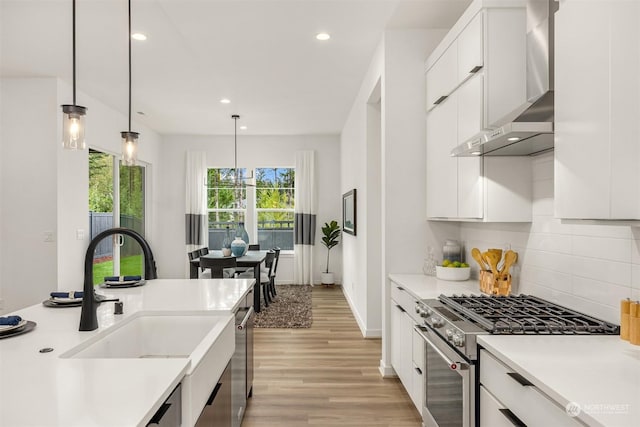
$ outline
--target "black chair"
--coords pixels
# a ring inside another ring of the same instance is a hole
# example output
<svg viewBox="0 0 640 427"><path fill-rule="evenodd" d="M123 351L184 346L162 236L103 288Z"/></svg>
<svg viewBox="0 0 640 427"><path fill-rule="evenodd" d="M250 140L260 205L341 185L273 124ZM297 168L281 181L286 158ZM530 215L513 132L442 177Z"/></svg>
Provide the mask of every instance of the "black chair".
<svg viewBox="0 0 640 427"><path fill-rule="evenodd" d="M198 255L196 256L201 257L209 253L209 248L205 247L203 247L193 252L197 252ZM204 266L203 268L202 266L201 268L204 273L205 269Z"/></svg>
<svg viewBox="0 0 640 427"><path fill-rule="evenodd" d="M275 251L267 251L267 253L264 261L265 265L268 270L268 273L261 271L260 276L260 281L261 291L264 296L265 306L268 307L270 302L272 302L270 292L269 285L271 281L270 277L273 271L274 262L276 254ZM240 273L237 277L240 278L254 278L254 274L252 270L251 272Z"/></svg>
<svg viewBox="0 0 640 427"><path fill-rule="evenodd" d="M211 269L211 278L227 278L232 277L235 271L236 263L236 257L227 257L223 258L200 258L200 266L206 269Z"/></svg>
<svg viewBox="0 0 640 427"><path fill-rule="evenodd" d="M194 267L193 259L194 260L199 258L199 250L195 250L187 253L190 265L190 278L193 279L198 278L198 271L199 261L198 261Z"/></svg>
<svg viewBox="0 0 640 427"><path fill-rule="evenodd" d="M273 297L277 295L275 283L277 269L279 262L279 257L281 249L282 248L276 247L275 246L272 250L275 252L275 256L273 270L270 275L270 286L269 284L270 291Z"/></svg>
<svg viewBox="0 0 640 427"><path fill-rule="evenodd" d="M249 244L248 247L248 251L259 251L260 249L260 244Z"/></svg>

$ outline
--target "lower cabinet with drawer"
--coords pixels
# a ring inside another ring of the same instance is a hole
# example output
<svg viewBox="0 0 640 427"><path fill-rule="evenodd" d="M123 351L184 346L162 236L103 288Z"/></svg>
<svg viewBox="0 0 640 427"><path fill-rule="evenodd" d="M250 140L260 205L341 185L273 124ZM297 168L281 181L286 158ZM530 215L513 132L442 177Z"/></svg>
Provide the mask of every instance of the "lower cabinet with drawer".
<svg viewBox="0 0 640 427"><path fill-rule="evenodd" d="M562 406L548 397L526 378L508 365L483 348L480 352L480 427L512 426L543 427L583 426L575 419L570 417Z"/></svg>
<svg viewBox="0 0 640 427"><path fill-rule="evenodd" d="M415 311L417 300L400 285L392 281L390 306L391 314L391 364L417 409L421 414L424 400L424 342L413 328L416 324L421 323Z"/></svg>

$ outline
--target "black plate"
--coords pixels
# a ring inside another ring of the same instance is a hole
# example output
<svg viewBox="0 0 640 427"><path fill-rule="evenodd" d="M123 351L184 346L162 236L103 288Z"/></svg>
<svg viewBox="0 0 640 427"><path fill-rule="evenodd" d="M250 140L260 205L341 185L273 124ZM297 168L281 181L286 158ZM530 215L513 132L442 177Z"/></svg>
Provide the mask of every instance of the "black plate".
<svg viewBox="0 0 640 427"><path fill-rule="evenodd" d="M53 299L49 299L42 302L45 307L56 308L63 308L78 307L82 305L82 300L77 301L73 302L57 302ZM96 298L98 303L106 302L111 301L119 301L119 298L108 298L101 295L97 295Z"/></svg>
<svg viewBox="0 0 640 427"><path fill-rule="evenodd" d="M35 328L37 324L36 323L31 321L27 321L27 323L23 328L15 329L5 334L0 334L0 339L3 339L23 334L29 332Z"/></svg>
<svg viewBox="0 0 640 427"><path fill-rule="evenodd" d="M113 289L124 288L136 287L144 285L146 282L146 280L141 280L133 283L118 284L115 282L106 282L99 285L100 287L105 288Z"/></svg>

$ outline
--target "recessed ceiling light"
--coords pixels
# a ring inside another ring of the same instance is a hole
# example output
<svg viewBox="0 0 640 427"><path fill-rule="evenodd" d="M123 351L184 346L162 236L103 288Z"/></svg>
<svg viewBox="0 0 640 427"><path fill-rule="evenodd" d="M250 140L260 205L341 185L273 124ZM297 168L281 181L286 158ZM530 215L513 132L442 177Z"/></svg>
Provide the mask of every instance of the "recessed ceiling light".
<svg viewBox="0 0 640 427"><path fill-rule="evenodd" d="M506 139L509 140L507 141L514 142L520 140L520 138L518 137L511 137Z"/></svg>
<svg viewBox="0 0 640 427"><path fill-rule="evenodd" d="M473 155L478 155L482 154L478 151L474 151L469 154Z"/></svg>
<svg viewBox="0 0 640 427"><path fill-rule="evenodd" d="M133 33L131 36L132 39L140 41L143 41L147 39L147 37L145 34L139 33Z"/></svg>
<svg viewBox="0 0 640 427"><path fill-rule="evenodd" d="M241 127L240 125L240 130L247 130L247 126L246 125L242 125Z"/></svg>
<svg viewBox="0 0 640 427"><path fill-rule="evenodd" d="M142 111L137 111L138 116L139 115L143 115L144 117L145 113Z"/></svg>
<svg viewBox="0 0 640 427"><path fill-rule="evenodd" d="M220 100L220 103L224 104L228 104L232 101L228 100L230 99L224 98Z"/></svg>
<svg viewBox="0 0 640 427"><path fill-rule="evenodd" d="M330 39L332 37L327 33L319 33L316 35L316 39L318 40L325 41Z"/></svg>

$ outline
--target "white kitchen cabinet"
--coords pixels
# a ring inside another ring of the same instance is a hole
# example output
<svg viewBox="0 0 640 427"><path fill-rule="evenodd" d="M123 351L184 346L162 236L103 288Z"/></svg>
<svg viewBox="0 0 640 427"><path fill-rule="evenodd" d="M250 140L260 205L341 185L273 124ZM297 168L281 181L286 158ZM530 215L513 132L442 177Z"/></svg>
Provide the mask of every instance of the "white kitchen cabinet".
<svg viewBox="0 0 640 427"><path fill-rule="evenodd" d="M569 416L564 407L544 394L530 381L523 374L512 368L506 363L484 349L480 350L480 382L481 388L480 427L493 427L500 424L493 424L493 420L498 420L502 417L515 417L522 423L530 427L565 426L581 426L582 424ZM482 388L487 395L483 403ZM487 399L492 396L495 402Z"/></svg>
<svg viewBox="0 0 640 427"><path fill-rule="evenodd" d="M458 85L457 74L457 56L456 41L445 51L427 74L426 82L427 98L427 110L431 109L442 102L454 89Z"/></svg>
<svg viewBox="0 0 640 427"><path fill-rule="evenodd" d="M426 123L427 145L426 150L427 156L426 160L427 172L426 180L427 194L427 217L458 217L458 211L457 205L458 199L458 159L449 155L457 140L457 101L455 96L447 99L437 108L428 113Z"/></svg>
<svg viewBox="0 0 640 427"><path fill-rule="evenodd" d="M424 397L423 393L424 381L423 371L424 365L424 342L414 329L419 318L415 312L416 299L395 282L391 282L390 316L391 326L391 364L417 409L421 414Z"/></svg>
<svg viewBox="0 0 640 427"><path fill-rule="evenodd" d="M555 38L555 217L573 219L640 220L640 169L637 164L640 157L640 55L640 3L635 1L614 2L605 0L584 1L564 0L560 4L556 17Z"/></svg>
<svg viewBox="0 0 640 427"><path fill-rule="evenodd" d="M483 13L478 13L464 29L457 38L457 83L461 83L479 71L484 66L483 37Z"/></svg>
<svg viewBox="0 0 640 427"><path fill-rule="evenodd" d="M506 408L492 395L488 392L484 386L480 386L480 393L479 397L480 403L480 427L512 427L515 425L510 420L511 412Z"/></svg>
<svg viewBox="0 0 640 427"><path fill-rule="evenodd" d="M496 160L468 157L450 157L451 149L499 125L511 111L526 101L525 58L526 24L524 2L501 3L496 7L486 7L490 2L475 0L427 60L426 73L428 103L438 99L430 88L438 78L441 68L440 62L445 58L447 67L451 68L454 61L457 65L456 85L446 98L435 106L429 104L426 123L427 149L427 218L441 220L530 222L531 218L531 160L527 158L513 158ZM456 50L456 61L450 60L449 52Z"/></svg>

